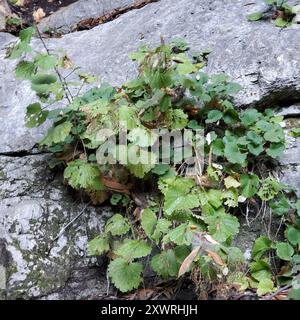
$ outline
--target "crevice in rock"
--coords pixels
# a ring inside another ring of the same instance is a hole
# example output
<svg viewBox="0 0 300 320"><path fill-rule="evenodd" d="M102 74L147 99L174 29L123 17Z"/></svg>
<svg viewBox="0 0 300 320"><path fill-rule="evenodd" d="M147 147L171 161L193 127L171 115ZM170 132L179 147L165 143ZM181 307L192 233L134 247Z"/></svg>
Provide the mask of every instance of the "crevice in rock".
<svg viewBox="0 0 300 320"><path fill-rule="evenodd" d="M130 11L140 9L151 3L158 2L161 0L146 0L139 2L135 2L135 3L124 8L117 8L106 14L95 18L88 18L80 21L68 32L62 33L54 30L50 30L44 33L51 37L60 37L60 36L78 31L89 30L99 25L112 21L116 19L122 15ZM4 31L11 34L17 36L21 30L23 28L27 27L33 23L27 19L27 21L24 21L22 28L18 27L11 28L6 28ZM20 13L16 8L12 6L14 12L18 14Z"/></svg>
<svg viewBox="0 0 300 320"><path fill-rule="evenodd" d="M300 91L296 89L298 88L288 87L283 87L278 90L279 91L274 91L274 90L267 95L263 96L260 100L247 105L242 105L241 107L242 109L246 109L252 107L262 110L267 108L271 108L275 106L279 108L285 108L294 104L299 103L300 103ZM298 116L300 116L299 113Z"/></svg>
<svg viewBox="0 0 300 320"><path fill-rule="evenodd" d="M291 113L287 115L285 115L283 116L285 120L293 119L297 119L299 118L300 120L300 113L294 113L296 114Z"/></svg>
<svg viewBox="0 0 300 320"><path fill-rule="evenodd" d="M0 156L4 157L19 158L31 156L35 156L39 155L50 154L49 152L43 151L36 151L36 152L32 149L30 150L21 150L17 151L5 152L0 153Z"/></svg>
<svg viewBox="0 0 300 320"><path fill-rule="evenodd" d="M79 21L69 32L63 34L54 30L48 31L50 32L44 32L53 37L59 37L64 34L67 34L72 33L78 31L89 30L97 26L114 20L118 18L122 15L130 11L140 9L146 6L151 3L159 2L161 0L143 0L145 1L137 2L124 8L117 8L106 14L98 17L96 18L90 18Z"/></svg>

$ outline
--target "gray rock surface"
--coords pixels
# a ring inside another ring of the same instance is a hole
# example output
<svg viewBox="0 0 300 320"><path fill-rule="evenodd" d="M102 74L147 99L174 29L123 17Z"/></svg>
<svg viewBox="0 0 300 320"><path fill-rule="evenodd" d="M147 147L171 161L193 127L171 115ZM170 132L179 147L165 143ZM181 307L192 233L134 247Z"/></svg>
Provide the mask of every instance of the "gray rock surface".
<svg viewBox="0 0 300 320"><path fill-rule="evenodd" d="M175 37L183 37L187 39L193 50L199 50L210 47L213 51L210 56L207 71L211 73L226 72L231 79L241 84L244 89L236 98L236 104L240 106L255 104L270 106L274 103L294 101L300 98L300 57L299 53L300 33L300 24L283 30L275 27L270 21L248 22L246 18L247 14L256 10L261 1L256 0L256 5L245 0L230 0L225 2L220 0L189 0L185 1L175 0L163 0L156 3L151 3L141 9L131 11L124 14L115 20L88 31L72 33L61 38L48 40L48 45L52 50L64 49L75 63L86 71L99 75L101 79L116 85L132 78L136 71L136 65L129 60L128 55L144 43L154 45L159 43L161 34L168 40ZM5 51L2 46L0 53L0 70L2 77L0 84L0 116L8 118L8 122L0 130L3 137L0 152L7 152L31 148L33 143L41 138L41 130L28 130L24 128L23 116L26 105L34 101L34 95L30 90L27 83L16 81L13 75L14 62L4 61ZM12 119L14 124L14 139L10 139L11 133L8 127Z"/></svg>
<svg viewBox="0 0 300 320"><path fill-rule="evenodd" d="M300 41L300 26L298 25L283 30L275 27L270 21L249 22L246 18L247 14L257 10L257 5L245 0L231 0L227 1L217 0L189 0L185 1L175 0L163 0L157 3L150 4L141 9L131 11L121 16L116 20L97 27L92 30L67 35L61 39L52 41L52 45L65 47L75 62L80 65L86 48L92 53L89 59L85 59L85 69L98 74L104 79L114 84L119 84L131 78L136 71L134 64L129 61L128 54L143 44L159 44L161 34L168 40L175 37L183 37L187 39L193 50L199 50L210 47L213 51L209 58L208 71L212 73L225 72L234 80L240 83L245 89L236 99L237 105L246 105L261 101L266 105L275 101L299 98L300 57L297 53ZM258 0L255 3L262 3Z"/></svg>
<svg viewBox="0 0 300 320"><path fill-rule="evenodd" d="M0 31L3 30L4 30L6 22L5 16L2 12L0 7Z"/></svg>
<svg viewBox="0 0 300 320"><path fill-rule="evenodd" d="M47 155L21 156L20 151L30 151L45 132L48 124L38 129L27 129L24 125L25 106L37 100L27 82L17 81L13 75L16 62L5 59L6 48L16 41L16 37L0 32L0 116L1 121L0 168L0 298L36 298L51 299L94 298L106 291L106 280L96 267L96 261L86 257L86 241L99 231L110 212L104 208L88 208L83 216L53 244L53 248L49 251L51 242L65 224L80 212L83 206L75 201L63 185L61 177L52 177L46 166ZM240 83L245 88L235 101L238 106L258 105L271 107L281 103L288 107L281 111L287 119L287 129L299 125L299 107L292 102L300 99L300 25L295 25L283 30L276 28L270 21L248 22L245 15L262 7L262 1L232 0L163 0L150 4L141 9L130 11L114 20L88 31L72 33L57 39L47 39L50 50L64 49L74 62L84 70L100 76L102 80L118 85L136 75L136 66L128 59L128 54L144 44L157 45L162 34L167 40L176 37L185 37L191 45L192 50L212 48L207 68L208 73L226 72L231 79ZM288 148L282 160L282 180L291 184L300 190L300 139L288 137ZM249 248L253 237L245 234L246 243L242 247ZM38 47L39 40L35 40L34 46Z"/></svg>
<svg viewBox="0 0 300 320"><path fill-rule="evenodd" d="M0 31L5 29L6 22L6 18L11 15L11 11L6 0L0 0Z"/></svg>
<svg viewBox="0 0 300 320"><path fill-rule="evenodd" d="M95 269L97 262L94 258L87 257L86 249L88 241L101 232L104 222L112 213L107 209L87 207L82 216L54 242L52 242L66 224L80 213L87 206L74 200L62 183L62 179L54 177L47 167L47 155L36 155L19 158L0 157L0 179L1 183L0 194L1 201L0 208L0 272L1 282L0 294L8 299L23 298L42 298L54 293L63 299L88 298L95 298L106 291L106 280L99 268Z"/></svg>
<svg viewBox="0 0 300 320"><path fill-rule="evenodd" d="M284 116L286 118L290 118L299 116L300 112L300 103L298 103L280 109L276 114L279 115Z"/></svg>
<svg viewBox="0 0 300 320"><path fill-rule="evenodd" d="M53 31L56 33L65 34L73 31L77 29L78 23L84 20L92 18L99 18L111 14L116 14L123 11L135 6L145 3L150 2L145 0L80 0L66 7L61 8L60 10L42 20L39 26L42 32Z"/></svg>
<svg viewBox="0 0 300 320"><path fill-rule="evenodd" d="M14 72L16 62L5 58L6 54L6 48L15 42L16 38L6 33L0 33L0 104L0 118L2 121L0 129L1 138L0 149L0 153L13 152L17 152L31 149L37 141L41 139L45 130L45 128L30 130L26 129L24 119L26 106L36 101L35 93L31 91L30 84L25 81L19 81L15 79Z"/></svg>
<svg viewBox="0 0 300 320"><path fill-rule="evenodd" d="M287 109L294 110L293 116L298 115L298 118L289 117L285 121L286 127L285 132L286 130L286 145L287 147L282 158L280 160L281 168L281 172L280 177L283 182L294 187L298 197L300 197L300 137L292 137L288 134L292 128L300 128L300 111L297 115L295 112L296 106L294 106Z"/></svg>

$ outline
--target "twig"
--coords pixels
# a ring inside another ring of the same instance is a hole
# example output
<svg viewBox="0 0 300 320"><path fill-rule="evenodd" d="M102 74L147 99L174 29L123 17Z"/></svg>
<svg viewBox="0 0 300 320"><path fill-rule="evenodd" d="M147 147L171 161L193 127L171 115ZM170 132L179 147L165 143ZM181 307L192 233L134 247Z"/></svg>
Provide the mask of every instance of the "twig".
<svg viewBox="0 0 300 320"><path fill-rule="evenodd" d="M69 103L72 103L73 98L72 93L71 93L69 88L66 82L60 73L57 67L55 65L54 69L57 75L58 76L61 83L65 92L66 97ZM49 56L51 54L45 42L39 29L37 25L35 27L37 31L38 36L40 40L41 41L43 46Z"/></svg>
<svg viewBox="0 0 300 320"><path fill-rule="evenodd" d="M52 244L60 238L60 237L66 230L67 229L80 217L81 217L83 213L84 213L86 209L90 204L92 202L89 202L82 210L79 214L72 219L67 225L63 227L59 233L51 242L51 244Z"/></svg>
<svg viewBox="0 0 300 320"><path fill-rule="evenodd" d="M209 158L208 163L210 167L212 164L212 152L213 150L211 145L209 152Z"/></svg>
<svg viewBox="0 0 300 320"><path fill-rule="evenodd" d="M108 271L107 269L106 276L107 284L107 288L106 295L109 296L110 288L110 282L108 272Z"/></svg>
<svg viewBox="0 0 300 320"><path fill-rule="evenodd" d="M78 92L76 93L76 97L78 97L82 89L86 83L85 81L83 82L82 82L81 86L79 88Z"/></svg>
<svg viewBox="0 0 300 320"><path fill-rule="evenodd" d="M275 238L276 238L280 230L282 225L285 218L284 216L283 216L280 221L279 227L278 228L275 234Z"/></svg>
<svg viewBox="0 0 300 320"><path fill-rule="evenodd" d="M76 71L81 68L79 67L74 68L70 73L69 73L65 76L62 78L65 80L70 76Z"/></svg>
<svg viewBox="0 0 300 320"><path fill-rule="evenodd" d="M247 226L250 227L249 216L249 203L247 203L246 211L246 215L245 215Z"/></svg>
<svg viewBox="0 0 300 320"><path fill-rule="evenodd" d="M280 293L291 288L293 286L290 284L285 286L281 288L280 288L274 293L267 297L266 298L265 300L270 300L277 296Z"/></svg>

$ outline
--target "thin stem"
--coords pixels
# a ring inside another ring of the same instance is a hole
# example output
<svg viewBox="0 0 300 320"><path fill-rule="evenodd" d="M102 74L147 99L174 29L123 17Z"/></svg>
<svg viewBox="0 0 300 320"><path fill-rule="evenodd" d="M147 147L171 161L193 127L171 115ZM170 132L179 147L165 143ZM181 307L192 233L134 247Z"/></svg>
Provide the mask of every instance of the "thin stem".
<svg viewBox="0 0 300 320"><path fill-rule="evenodd" d="M78 97L81 91L85 84L85 81L83 81L76 95L76 97Z"/></svg>
<svg viewBox="0 0 300 320"><path fill-rule="evenodd" d="M288 285L287 285L278 289L278 290L266 298L265 300L271 300L275 297L280 293L291 288L293 286L290 284Z"/></svg>
<svg viewBox="0 0 300 320"><path fill-rule="evenodd" d="M62 85L65 92L65 95L69 103L72 103L73 98L72 94L69 89L67 84L63 77L60 73L57 67L55 65L54 69ZM49 56L51 54L50 51L47 46L37 25L35 27L37 31L38 36L40 40L41 41L43 46Z"/></svg>
<svg viewBox="0 0 300 320"><path fill-rule="evenodd" d="M70 73L69 73L65 76L62 78L65 80L70 76L76 71L81 68L79 67L74 68Z"/></svg>
<svg viewBox="0 0 300 320"><path fill-rule="evenodd" d="M53 243L60 238L61 235L74 223L77 219L81 217L87 208L90 204L92 202L89 202L82 210L79 214L72 219L67 225L63 227L59 233L52 241L52 243Z"/></svg>

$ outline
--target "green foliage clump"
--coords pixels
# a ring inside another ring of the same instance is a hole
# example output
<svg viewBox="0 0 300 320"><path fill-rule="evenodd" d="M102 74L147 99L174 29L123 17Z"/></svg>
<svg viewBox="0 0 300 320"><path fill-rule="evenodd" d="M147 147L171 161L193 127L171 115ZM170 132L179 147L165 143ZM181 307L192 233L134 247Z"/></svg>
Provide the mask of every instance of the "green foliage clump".
<svg viewBox="0 0 300 320"><path fill-rule="evenodd" d="M293 219L287 223L285 233L285 241L273 241L266 236L262 236L255 241L252 252L252 257L254 261L251 265L251 275L254 280L253 284L259 287L263 285L266 280L273 285L274 276L271 271L270 264L270 257L272 253L284 262L280 272L276 276L276 281L278 285L285 285L291 283L292 288L289 293L289 298L299 300L300 295L299 282L299 274L300 258L299 254L300 240L300 200L297 201L295 205L290 205L285 198L281 197L281 199L276 207L270 205L274 214L286 217L286 219L290 218L288 212L291 208L293 211ZM263 290L261 295L266 293Z"/></svg>
<svg viewBox="0 0 300 320"><path fill-rule="evenodd" d="M260 237L254 244L249 276L244 274L245 262L241 251L230 244L239 231L239 222L237 216L240 210L252 205L266 204L275 215L288 219L289 214L299 213L299 200L295 208L286 197L287 187L271 176L265 169L280 157L285 147L285 136L280 123L284 120L270 109L259 111L255 109L240 110L234 107L232 97L242 89L238 84L230 82L225 74L211 76L202 71L208 51L189 56L187 42L178 39L169 45L163 42L155 49L144 47L130 57L139 63L139 76L118 88L105 83L94 87L81 94L82 88L95 82L95 77L84 74L78 74L80 84L67 82L68 75L73 74L76 69L63 76L72 64L66 55L52 55L46 47L44 53L35 54L29 43L35 29L29 28L20 32L20 41L9 53L10 58L22 58L15 71L18 78L30 81L39 101L27 107L26 123L29 128L43 124L47 119L54 123L40 143L40 147L51 151L55 156L50 165L64 168L64 178L72 188L85 192L95 204L101 204L109 198L112 205L120 211L107 221L104 232L90 242L88 247L89 255L108 254L111 259L108 268L108 274L115 286L124 293L140 286L145 266L145 257L149 257L151 270L164 279L180 277L187 273L200 272L203 279L212 282L219 282L221 278L230 285L237 285L242 291L254 286L261 295L274 291L277 275L273 275L266 253L273 249L279 259L290 266L299 264L299 224L298 217L292 224L288 223L285 242L275 243L266 237ZM157 134L150 129L178 130L191 129L204 131L204 157L209 160L203 163L201 175L184 176L187 165L176 151L176 147L171 145L173 157L169 164L163 163L163 154L156 155L149 150L159 140ZM151 181L156 196L149 195L150 199L138 202L132 189L140 183ZM111 137L117 136L121 130L126 130L127 136L126 146L116 139L116 144L109 143ZM147 163L126 161L132 153L138 153L140 157L150 159ZM48 108L58 100L66 104L64 108L54 109ZM104 161L98 151L105 147L108 161ZM73 84L80 87L76 94L69 88Z"/></svg>
<svg viewBox="0 0 300 320"><path fill-rule="evenodd" d="M282 28L288 27L292 24L293 20L297 13L297 8L290 5L287 0L264 0L267 5L268 5L268 9L263 12L255 12L248 15L247 17L249 21L256 21L270 17L274 20L275 26Z"/></svg>

